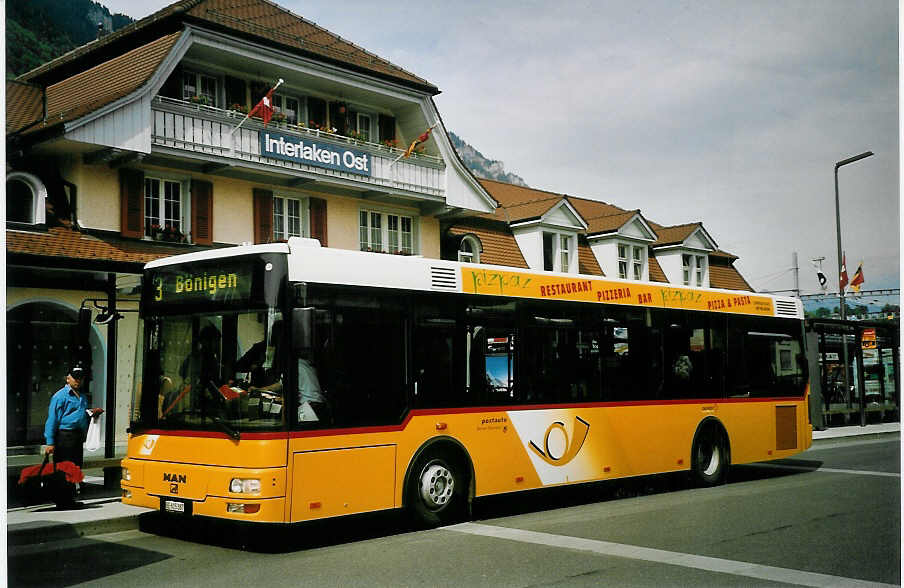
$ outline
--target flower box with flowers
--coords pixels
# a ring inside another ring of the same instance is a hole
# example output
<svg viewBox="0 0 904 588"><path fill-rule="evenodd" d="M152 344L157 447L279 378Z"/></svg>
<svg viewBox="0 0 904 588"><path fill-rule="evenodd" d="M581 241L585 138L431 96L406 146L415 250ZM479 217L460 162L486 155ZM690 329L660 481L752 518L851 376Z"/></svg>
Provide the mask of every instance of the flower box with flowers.
<svg viewBox="0 0 904 588"><path fill-rule="evenodd" d="M184 242L185 237L177 228L167 224L160 234L161 234L161 238L159 240L178 243Z"/></svg>
<svg viewBox="0 0 904 588"><path fill-rule="evenodd" d="M196 105L201 105L206 106L210 104L210 102L207 96L199 95L189 97L189 102Z"/></svg>

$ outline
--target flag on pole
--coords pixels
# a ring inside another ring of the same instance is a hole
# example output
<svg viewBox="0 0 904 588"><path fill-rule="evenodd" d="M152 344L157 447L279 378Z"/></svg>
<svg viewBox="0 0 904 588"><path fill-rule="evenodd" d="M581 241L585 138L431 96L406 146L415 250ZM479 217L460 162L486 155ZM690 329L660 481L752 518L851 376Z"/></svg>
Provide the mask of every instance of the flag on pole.
<svg viewBox="0 0 904 588"><path fill-rule="evenodd" d="M272 97L275 87L270 89L257 105L250 111L249 116L253 116L257 115L261 118L265 125L267 125L271 119L273 114Z"/></svg>
<svg viewBox="0 0 904 588"><path fill-rule="evenodd" d="M434 126L430 126L427 130L411 143L405 152L404 151L403 157L408 158L413 152L417 145L421 144L427 141Z"/></svg>
<svg viewBox="0 0 904 588"><path fill-rule="evenodd" d="M427 141L433 129L438 123L435 123L416 139L412 142L406 150L390 163L390 168L401 159L410 157L417 145L421 144Z"/></svg>
<svg viewBox="0 0 904 588"><path fill-rule="evenodd" d="M865 279L862 268L862 262L861 262L850 283L851 290L859 294L862 285Z"/></svg>
<svg viewBox="0 0 904 588"><path fill-rule="evenodd" d="M820 266L813 262L813 266L817 273L817 278L821 289L825 292L827 285L827 278L823 272Z"/></svg>
<svg viewBox="0 0 904 588"><path fill-rule="evenodd" d="M230 132L230 134L234 133L240 127L252 116L260 116L266 126L270 122L274 112L272 101L273 93L284 81L281 77L274 86L267 93L261 100Z"/></svg>
<svg viewBox="0 0 904 588"><path fill-rule="evenodd" d="M841 270L841 274L839 278L839 291L843 292L845 288L848 284L848 277L846 267L846 255L843 255Z"/></svg>

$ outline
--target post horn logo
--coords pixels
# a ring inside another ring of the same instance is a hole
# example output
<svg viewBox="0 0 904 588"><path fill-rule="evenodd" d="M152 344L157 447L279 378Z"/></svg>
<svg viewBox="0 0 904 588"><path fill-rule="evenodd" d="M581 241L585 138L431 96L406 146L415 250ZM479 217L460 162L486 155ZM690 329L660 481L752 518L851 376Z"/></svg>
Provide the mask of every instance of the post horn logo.
<svg viewBox="0 0 904 588"><path fill-rule="evenodd" d="M564 425L561 421L555 421L546 429L544 440L544 450L537 446L533 441L529 441L529 447L536 455L547 463L554 466L562 466L573 460L582 447L588 433L590 424L575 415L573 430L573 435L570 440ZM550 435L553 430L560 430L565 440L565 450L558 455L550 449Z"/></svg>

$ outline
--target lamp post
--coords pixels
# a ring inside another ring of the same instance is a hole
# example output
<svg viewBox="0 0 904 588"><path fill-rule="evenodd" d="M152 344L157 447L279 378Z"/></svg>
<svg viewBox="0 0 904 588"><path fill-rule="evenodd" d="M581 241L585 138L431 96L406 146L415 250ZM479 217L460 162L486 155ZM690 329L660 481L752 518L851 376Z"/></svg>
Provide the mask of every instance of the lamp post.
<svg viewBox="0 0 904 588"><path fill-rule="evenodd" d="M862 160L873 155L872 151L868 151L835 163L834 172L837 251L839 298L840 304L840 314L842 321L846 320L846 311L844 297L844 290L841 284L841 280L843 260L840 220L838 178L838 171L840 167ZM845 390L846 393L850 391L848 368L847 340L844 330L846 326L842 325L842 332L843 370ZM859 397L859 402L861 426L865 426L865 410L863 392L862 390Z"/></svg>

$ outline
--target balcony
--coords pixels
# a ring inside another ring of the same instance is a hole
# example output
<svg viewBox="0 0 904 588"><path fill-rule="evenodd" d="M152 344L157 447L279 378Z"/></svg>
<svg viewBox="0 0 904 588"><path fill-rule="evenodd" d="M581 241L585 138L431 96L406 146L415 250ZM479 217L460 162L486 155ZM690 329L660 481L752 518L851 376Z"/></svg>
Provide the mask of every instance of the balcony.
<svg viewBox="0 0 904 588"><path fill-rule="evenodd" d="M165 97L157 95L152 102L152 146L207 155L213 160L228 163L233 159L239 167L243 162L256 167L263 165L272 169L311 179L327 181L331 179L360 186L364 191L382 188L407 193L412 196L445 197L445 164L440 157L414 153L408 158L398 159L403 150L300 126L272 121L266 127L257 119L248 119L238 131L232 132L244 117L242 113Z"/></svg>

